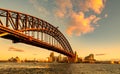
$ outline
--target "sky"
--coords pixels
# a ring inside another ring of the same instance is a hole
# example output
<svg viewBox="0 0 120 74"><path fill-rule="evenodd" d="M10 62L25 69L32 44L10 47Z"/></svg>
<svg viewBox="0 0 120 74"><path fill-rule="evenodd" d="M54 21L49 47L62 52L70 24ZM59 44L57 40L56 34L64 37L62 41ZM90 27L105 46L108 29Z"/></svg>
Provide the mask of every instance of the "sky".
<svg viewBox="0 0 120 74"><path fill-rule="evenodd" d="M24 13L37 17L46 21L50 23L54 26L56 27L58 26L60 31L63 33L70 43L71 47L72 47L73 51L77 51L78 55L78 56L83 58L88 55L90 54L94 54L95 55L95 59L100 60L120 60L120 53L119 55L120 47L120 33L119 35L120 29L120 18L119 20L120 14L119 16L120 11L119 6L120 0L0 0L0 8L2 8L16 11ZM7 59L11 57L19 56L22 59L26 59L24 58L31 59L38 58L36 59L44 58L48 57L50 52L53 52L48 50L33 46L21 43L13 44L11 40L8 40L0 38L0 59ZM57 53L54 54L58 55Z"/></svg>

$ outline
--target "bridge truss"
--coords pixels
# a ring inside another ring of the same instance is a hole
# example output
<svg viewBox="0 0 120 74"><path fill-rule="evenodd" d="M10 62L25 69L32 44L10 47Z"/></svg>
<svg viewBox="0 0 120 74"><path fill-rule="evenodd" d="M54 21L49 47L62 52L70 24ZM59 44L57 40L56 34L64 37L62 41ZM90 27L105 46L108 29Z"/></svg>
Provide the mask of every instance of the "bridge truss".
<svg viewBox="0 0 120 74"><path fill-rule="evenodd" d="M16 43L20 42L28 44L39 47L54 51L59 52L57 53L61 53L68 56L73 57L74 55L71 47L68 41L63 34L59 31L57 27L55 27L49 23L43 20L33 16L26 14L14 11L4 9L0 8L0 36L3 38L9 39L13 40L14 43Z"/></svg>

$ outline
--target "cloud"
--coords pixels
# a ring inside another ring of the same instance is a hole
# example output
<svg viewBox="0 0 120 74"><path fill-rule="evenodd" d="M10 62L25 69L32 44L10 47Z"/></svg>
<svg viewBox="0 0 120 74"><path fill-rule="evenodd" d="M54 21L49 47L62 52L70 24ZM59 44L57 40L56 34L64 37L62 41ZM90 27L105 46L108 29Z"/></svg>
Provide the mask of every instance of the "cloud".
<svg viewBox="0 0 120 74"><path fill-rule="evenodd" d="M55 18L61 20L61 19L64 20L68 20L64 23L68 23L64 25L67 25L66 32L67 34L71 36L72 35L80 36L80 35L89 33L94 31L99 25L98 21L101 21L99 20L104 19L100 17L100 15L105 7L106 0L55 0L52 4L53 4L53 6L48 7L42 4L42 0L40 4L39 2L41 1L35 0L29 0L29 1L33 6L36 10L37 10L42 14L46 16L46 15L50 14L54 14L54 16L52 15L48 15L51 16L54 18L55 15ZM43 0L43 4L45 2L49 3L48 5L50 5L51 3L48 2L51 2L47 0ZM49 8L54 6L54 2L56 7L55 8L51 8L51 11ZM105 18L109 15L105 14L104 18Z"/></svg>
<svg viewBox="0 0 120 74"><path fill-rule="evenodd" d="M105 4L106 0L78 0L80 1L74 0L76 1L70 0L65 0L67 1L61 0L56 0L57 2L56 1L58 8L56 11L56 16L60 17L61 18L68 19L68 24L67 24L68 26L66 30L67 34L70 35L70 36L75 34L76 36L80 36L80 35L89 33L94 31L96 27L97 25L98 27L98 21L102 19L103 18L98 17L98 15L100 15L102 11L105 6ZM89 15L87 14L89 11L90 13ZM92 10L93 12L92 14L91 12ZM104 16L107 17L107 15Z"/></svg>
<svg viewBox="0 0 120 74"><path fill-rule="evenodd" d="M105 13L104 18L107 18L108 16L108 14L106 14Z"/></svg>
<svg viewBox="0 0 120 74"><path fill-rule="evenodd" d="M29 0L29 1L37 11L41 13L41 14L48 15L49 13L46 8L39 4L40 3L36 0ZM44 0L46 1L48 0Z"/></svg>
<svg viewBox="0 0 120 74"><path fill-rule="evenodd" d="M82 2L81 1L80 5L84 11L90 11L91 10L98 14L100 14L105 6L104 5L106 1L107 0L86 0Z"/></svg>
<svg viewBox="0 0 120 74"><path fill-rule="evenodd" d="M94 54L97 56L102 56L107 54L104 53L102 54Z"/></svg>
<svg viewBox="0 0 120 74"><path fill-rule="evenodd" d="M56 3L58 7L58 11L57 9L55 14L57 14L55 15L61 18L65 17L68 12L66 11L72 9L72 5L70 0L56 0Z"/></svg>
<svg viewBox="0 0 120 74"><path fill-rule="evenodd" d="M19 52L23 52L25 51L14 47L9 47L8 51L15 51Z"/></svg>
<svg viewBox="0 0 120 74"><path fill-rule="evenodd" d="M99 24L97 22L102 18L98 17L92 22L95 24Z"/></svg>
<svg viewBox="0 0 120 74"><path fill-rule="evenodd" d="M67 33L68 35L72 35L72 33L75 33L75 35L80 36L82 34L86 34L86 33L94 31L94 28L91 24L93 21L97 19L98 18L94 15L90 15L89 17L85 18L85 16L83 12L79 12L78 14L76 13L72 13L71 18L70 25L67 29Z"/></svg>

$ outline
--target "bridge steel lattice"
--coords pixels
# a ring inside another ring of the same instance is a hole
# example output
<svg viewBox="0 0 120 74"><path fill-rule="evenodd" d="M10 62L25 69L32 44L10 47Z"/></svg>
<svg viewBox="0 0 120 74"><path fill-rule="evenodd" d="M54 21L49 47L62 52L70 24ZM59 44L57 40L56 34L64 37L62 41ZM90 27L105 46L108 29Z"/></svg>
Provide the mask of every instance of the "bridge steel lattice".
<svg viewBox="0 0 120 74"><path fill-rule="evenodd" d="M0 37L12 40L14 43L18 43L19 42L24 43L35 46L43 48L54 51L60 53L61 53L70 57L74 57L74 54L70 45L68 41L63 34L59 31L57 27L55 27L49 23L43 20L33 16L26 14L14 11L4 9L0 8Z"/></svg>

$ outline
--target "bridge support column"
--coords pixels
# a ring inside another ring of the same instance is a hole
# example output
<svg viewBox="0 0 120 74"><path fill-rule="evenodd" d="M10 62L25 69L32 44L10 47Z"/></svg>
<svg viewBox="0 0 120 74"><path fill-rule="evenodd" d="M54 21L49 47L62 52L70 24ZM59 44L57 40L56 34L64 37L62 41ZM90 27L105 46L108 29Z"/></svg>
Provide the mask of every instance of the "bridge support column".
<svg viewBox="0 0 120 74"><path fill-rule="evenodd" d="M75 56L71 57L68 57L68 62L71 63L77 63L78 61L78 56L76 52L75 51Z"/></svg>

